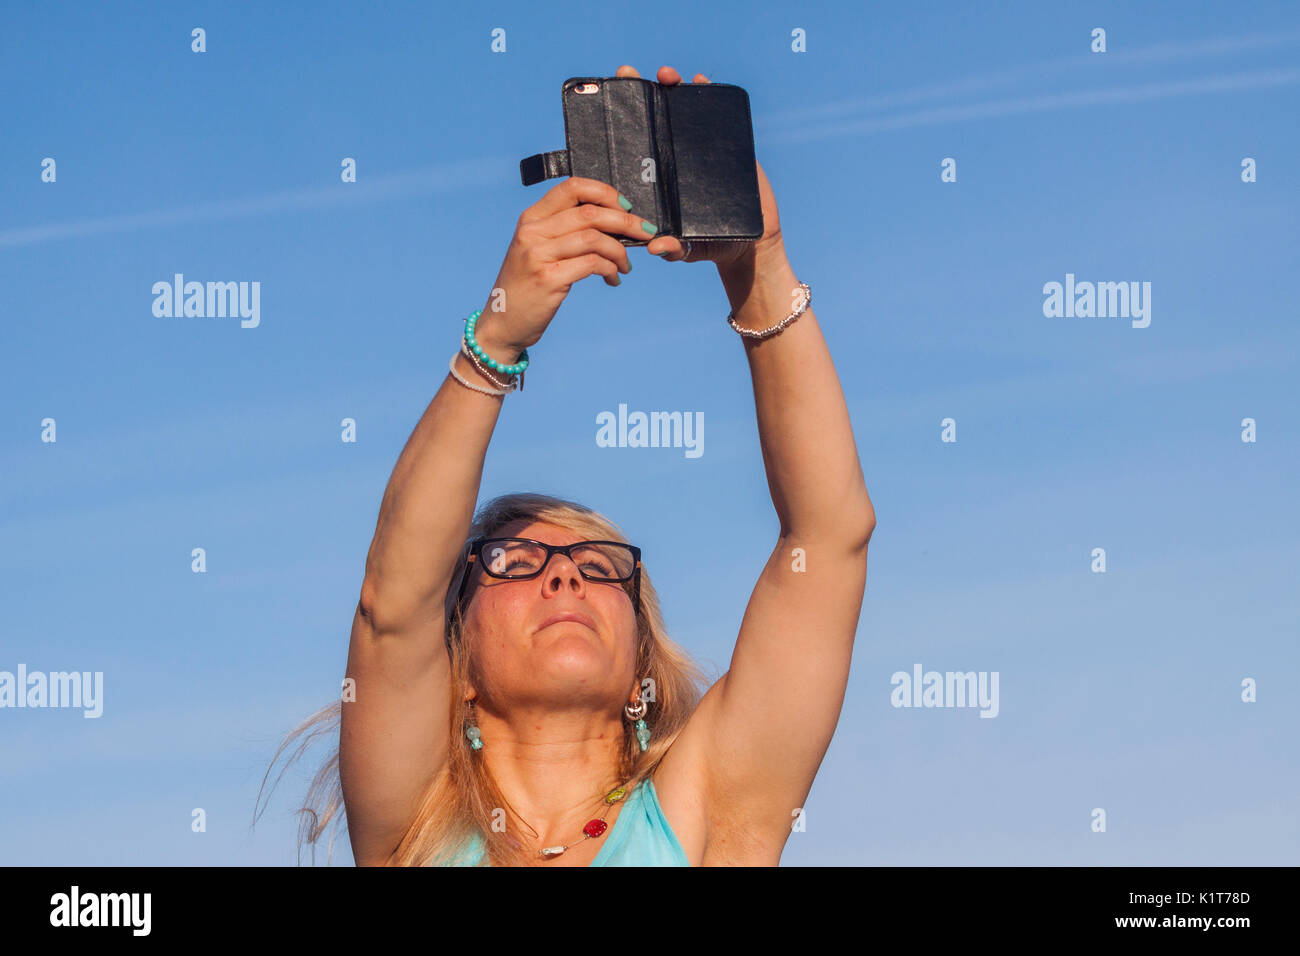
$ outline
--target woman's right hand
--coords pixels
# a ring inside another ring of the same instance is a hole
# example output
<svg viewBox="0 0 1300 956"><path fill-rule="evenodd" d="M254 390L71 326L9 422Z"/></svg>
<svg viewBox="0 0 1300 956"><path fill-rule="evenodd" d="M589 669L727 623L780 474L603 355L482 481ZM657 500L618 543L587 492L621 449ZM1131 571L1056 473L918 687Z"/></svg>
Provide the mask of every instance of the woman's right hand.
<svg viewBox="0 0 1300 956"><path fill-rule="evenodd" d="M481 344L492 343L513 354L491 355L500 361L513 362L517 353L539 341L571 287L577 280L600 273L608 285L620 285L619 273L632 271L627 248L614 235L622 234L642 241L654 235L637 215L624 210L615 187L589 178L571 177L553 187L522 213L487 304L476 325L476 337Z"/></svg>

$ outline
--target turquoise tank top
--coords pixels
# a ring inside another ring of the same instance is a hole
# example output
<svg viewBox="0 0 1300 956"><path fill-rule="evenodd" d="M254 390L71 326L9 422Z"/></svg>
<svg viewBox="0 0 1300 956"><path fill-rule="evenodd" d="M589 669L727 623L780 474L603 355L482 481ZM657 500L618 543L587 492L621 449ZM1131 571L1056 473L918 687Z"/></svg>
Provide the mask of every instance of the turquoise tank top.
<svg viewBox="0 0 1300 956"><path fill-rule="evenodd" d="M687 856L662 811L651 779L647 778L632 790L612 827L605 836L605 843L589 866L691 866ZM477 866L483 855L483 839L477 834L453 866Z"/></svg>

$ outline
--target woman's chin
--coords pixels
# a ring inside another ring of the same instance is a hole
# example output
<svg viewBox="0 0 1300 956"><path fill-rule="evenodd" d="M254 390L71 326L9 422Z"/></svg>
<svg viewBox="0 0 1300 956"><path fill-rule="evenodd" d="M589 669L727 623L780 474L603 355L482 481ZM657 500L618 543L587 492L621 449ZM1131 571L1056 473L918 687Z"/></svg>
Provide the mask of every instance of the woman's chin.
<svg viewBox="0 0 1300 956"><path fill-rule="evenodd" d="M594 633L579 633L577 629L571 633L557 635L538 650L536 657L542 670L549 674L586 677L608 669L610 663L607 652Z"/></svg>

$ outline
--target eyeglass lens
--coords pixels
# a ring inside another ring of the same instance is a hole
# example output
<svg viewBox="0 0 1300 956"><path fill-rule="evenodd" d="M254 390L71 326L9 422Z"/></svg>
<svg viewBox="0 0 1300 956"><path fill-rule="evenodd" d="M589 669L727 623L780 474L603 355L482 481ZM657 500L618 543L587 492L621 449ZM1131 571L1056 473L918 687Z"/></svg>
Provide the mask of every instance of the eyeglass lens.
<svg viewBox="0 0 1300 956"><path fill-rule="evenodd" d="M530 542L508 539L493 539L483 543L482 551L485 569L494 576L508 577L525 576L537 573L544 565L548 556L546 548ZM617 580L629 578L635 567L635 556L629 547L614 543L603 544L581 543L572 548L572 559L585 577L601 580Z"/></svg>

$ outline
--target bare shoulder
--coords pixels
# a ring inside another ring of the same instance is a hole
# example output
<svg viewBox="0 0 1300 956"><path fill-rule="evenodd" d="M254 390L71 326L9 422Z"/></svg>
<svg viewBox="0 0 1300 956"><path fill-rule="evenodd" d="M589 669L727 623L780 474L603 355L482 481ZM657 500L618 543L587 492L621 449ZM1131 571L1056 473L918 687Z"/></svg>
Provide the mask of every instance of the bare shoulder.
<svg viewBox="0 0 1300 956"><path fill-rule="evenodd" d="M776 866L784 845L758 836L743 806L724 806L711 792L708 775L709 761L717 757L710 735L708 715L715 709L727 677L725 673L708 691L653 773L654 786L662 811L692 866Z"/></svg>

